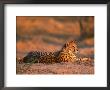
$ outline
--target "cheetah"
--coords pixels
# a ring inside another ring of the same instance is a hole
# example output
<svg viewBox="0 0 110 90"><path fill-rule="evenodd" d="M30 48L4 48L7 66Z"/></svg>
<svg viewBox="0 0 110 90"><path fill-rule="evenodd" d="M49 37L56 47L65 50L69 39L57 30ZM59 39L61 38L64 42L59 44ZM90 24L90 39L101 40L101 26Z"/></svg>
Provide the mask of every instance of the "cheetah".
<svg viewBox="0 0 110 90"><path fill-rule="evenodd" d="M63 48L59 51L53 52L46 52L32 51L30 52L22 59L24 63L52 63L67 62L74 62L76 59L76 53L78 52L78 48L76 43L77 42L73 40L68 42L62 47Z"/></svg>
<svg viewBox="0 0 110 90"><path fill-rule="evenodd" d="M57 63L66 62L70 62L80 64L89 65L93 65L94 61L89 58L81 58L77 57L77 53L79 52L77 42L74 40L72 40L70 41L65 44L64 45L61 50L54 52L47 52L33 51L29 52L22 60L22 62L27 63Z"/></svg>

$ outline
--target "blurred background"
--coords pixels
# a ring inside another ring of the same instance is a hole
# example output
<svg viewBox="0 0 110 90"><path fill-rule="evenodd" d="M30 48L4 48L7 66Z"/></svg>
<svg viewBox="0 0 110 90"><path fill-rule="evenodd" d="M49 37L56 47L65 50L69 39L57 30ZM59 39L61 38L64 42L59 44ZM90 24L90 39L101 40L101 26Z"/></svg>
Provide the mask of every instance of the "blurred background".
<svg viewBox="0 0 110 90"><path fill-rule="evenodd" d="M60 50L65 43L70 40L77 40L78 42L79 51L79 55L82 57L87 57L94 58L94 16L17 16L16 19L16 47L17 57L23 58L28 52L32 51L36 51L36 50L40 51L44 51L48 52L52 51L52 52Z"/></svg>

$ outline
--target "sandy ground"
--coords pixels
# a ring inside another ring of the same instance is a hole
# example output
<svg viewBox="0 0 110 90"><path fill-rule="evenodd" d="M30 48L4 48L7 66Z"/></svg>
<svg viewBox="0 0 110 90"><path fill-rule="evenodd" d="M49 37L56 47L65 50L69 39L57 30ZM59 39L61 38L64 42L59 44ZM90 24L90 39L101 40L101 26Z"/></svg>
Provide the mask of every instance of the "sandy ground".
<svg viewBox="0 0 110 90"><path fill-rule="evenodd" d="M82 64L80 65L67 62L68 63L62 63L48 64L37 63L35 64L17 64L17 74L22 74L20 75L24 74L22 75L27 74L49 74L47 75L51 74L49 75L54 74L94 74L94 66L86 65Z"/></svg>

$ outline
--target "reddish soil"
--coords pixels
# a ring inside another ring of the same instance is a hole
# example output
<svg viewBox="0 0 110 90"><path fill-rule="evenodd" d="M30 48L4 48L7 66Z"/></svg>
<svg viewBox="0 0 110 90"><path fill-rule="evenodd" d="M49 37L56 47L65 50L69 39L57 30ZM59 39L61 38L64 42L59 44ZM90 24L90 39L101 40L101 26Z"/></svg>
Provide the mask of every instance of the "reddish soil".
<svg viewBox="0 0 110 90"><path fill-rule="evenodd" d="M69 63L61 63L49 64L45 64L37 63L35 64L28 65L26 64L18 64L17 67L17 74L22 74L20 75L24 74L22 75L27 74L33 74L31 75L36 74L94 74L94 66L87 65L81 64L81 65Z"/></svg>

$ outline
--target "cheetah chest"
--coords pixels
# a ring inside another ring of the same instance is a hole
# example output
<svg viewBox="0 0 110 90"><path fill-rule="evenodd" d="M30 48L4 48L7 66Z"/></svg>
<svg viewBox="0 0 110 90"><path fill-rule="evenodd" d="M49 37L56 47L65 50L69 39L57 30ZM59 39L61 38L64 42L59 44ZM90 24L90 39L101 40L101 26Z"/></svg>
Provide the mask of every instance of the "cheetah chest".
<svg viewBox="0 0 110 90"><path fill-rule="evenodd" d="M61 62L75 62L76 60L76 55L70 51L68 52L61 52L58 57L58 60Z"/></svg>

